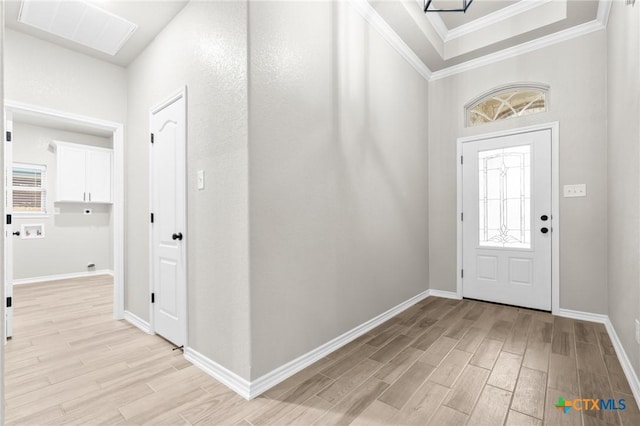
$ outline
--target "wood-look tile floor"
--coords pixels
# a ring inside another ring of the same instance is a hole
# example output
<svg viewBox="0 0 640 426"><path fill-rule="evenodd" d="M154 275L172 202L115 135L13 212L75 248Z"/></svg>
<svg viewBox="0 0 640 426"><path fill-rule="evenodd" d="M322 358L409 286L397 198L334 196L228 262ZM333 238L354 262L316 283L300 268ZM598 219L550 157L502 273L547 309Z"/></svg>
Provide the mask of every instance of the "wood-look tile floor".
<svg viewBox="0 0 640 426"><path fill-rule="evenodd" d="M147 335L125 322L112 320L112 286L110 277L97 277L15 287L15 336L6 346L6 421L10 424L46 425L69 424L136 424L287 425L381 424L454 425L640 425L640 415L604 326L556 317L546 313L467 300L459 301L430 297L251 401L246 401L184 360L180 352L159 337ZM567 400L577 398L624 398L628 406L624 411L561 412L553 406L560 396Z"/></svg>

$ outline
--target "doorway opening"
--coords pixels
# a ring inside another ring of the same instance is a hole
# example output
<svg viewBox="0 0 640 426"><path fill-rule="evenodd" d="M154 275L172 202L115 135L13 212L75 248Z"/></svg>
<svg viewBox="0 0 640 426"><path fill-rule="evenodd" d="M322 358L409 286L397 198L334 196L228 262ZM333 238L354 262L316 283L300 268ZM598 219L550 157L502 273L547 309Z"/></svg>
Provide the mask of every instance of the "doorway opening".
<svg viewBox="0 0 640 426"><path fill-rule="evenodd" d="M113 319L122 319L124 311L123 249L124 245L123 176L123 128L122 124L11 101L5 101L5 112L8 131L31 132L29 136L37 139L38 150L47 154L40 158L34 157L32 162L24 162L16 169L14 160L28 158L13 155L20 136L7 134L5 145L5 167L6 183L15 177L19 180L25 177L39 184L28 188L18 187L19 195L24 192L25 197L17 197L18 207L23 213L18 221L7 216L5 235L5 290L7 298L12 296L14 275L13 268L14 260L11 255L15 239L19 238L19 243L30 243L47 240L47 230L56 232L60 249L64 252L65 227L70 217L74 216L75 224L79 220L90 234L98 228L102 228L99 234L84 237L101 240L109 246L91 255L96 257L96 261L86 260L85 270L77 273L57 273L45 268L47 259L24 259L24 251L36 246L21 247L23 255L16 268L21 275L20 269L31 268L31 274L38 278L33 281L42 281L94 275L113 271ZM5 334L11 337L12 307L15 301L7 299L5 315L7 325ZM65 168L66 180L61 182L61 174L56 169L63 161L74 167ZM54 140L75 134L87 134L80 140L73 141L65 140ZM48 138L38 134L43 129L49 129L53 135L64 135L60 138ZM47 178L47 170L56 174L48 173L48 180L55 183L55 191L48 191L44 183ZM15 197L5 196L9 215ZM16 187L5 185L7 196ZM19 283L27 283L31 281L19 275ZM69 231L68 238L77 239L81 236L74 236ZM16 223L20 225L20 229L14 229ZM32 272L40 267L42 272ZM55 243L51 237L47 243ZM50 201L65 200L59 203Z"/></svg>

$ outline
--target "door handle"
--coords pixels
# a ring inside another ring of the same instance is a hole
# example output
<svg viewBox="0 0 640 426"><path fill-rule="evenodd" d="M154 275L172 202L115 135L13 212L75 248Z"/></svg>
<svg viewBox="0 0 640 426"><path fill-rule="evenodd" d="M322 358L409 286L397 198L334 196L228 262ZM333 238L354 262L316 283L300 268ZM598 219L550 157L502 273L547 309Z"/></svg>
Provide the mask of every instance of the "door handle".
<svg viewBox="0 0 640 426"><path fill-rule="evenodd" d="M16 236L20 236L20 231L17 231L12 233L14 234L12 235Z"/></svg>
<svg viewBox="0 0 640 426"><path fill-rule="evenodd" d="M548 233L549 229L545 227L543 227L542 229L541 227L541 232L544 234Z"/></svg>
<svg viewBox="0 0 640 426"><path fill-rule="evenodd" d="M172 239L175 240L182 240L183 238L183 236L181 232L177 233L175 233L172 235Z"/></svg>

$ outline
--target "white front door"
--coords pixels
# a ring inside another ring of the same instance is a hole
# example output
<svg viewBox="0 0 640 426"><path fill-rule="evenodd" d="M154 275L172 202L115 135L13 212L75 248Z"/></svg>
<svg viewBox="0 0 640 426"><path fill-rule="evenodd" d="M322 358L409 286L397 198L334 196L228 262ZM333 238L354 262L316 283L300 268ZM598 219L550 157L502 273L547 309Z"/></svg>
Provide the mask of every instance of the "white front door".
<svg viewBox="0 0 640 426"><path fill-rule="evenodd" d="M5 112L6 116L5 123L4 165L5 175L5 241L4 245L5 253L4 263L5 273L5 338L12 337L13 319L13 311L12 307L13 303L13 227L12 223L13 213L13 156L12 145L13 133L12 126L13 124L10 112Z"/></svg>
<svg viewBox="0 0 640 426"><path fill-rule="evenodd" d="M186 343L186 240L188 236L186 232L186 108L185 92L180 94L151 111L150 124L152 142L150 151L151 159L151 212L153 216L151 227L152 249L152 306L154 331L179 347Z"/></svg>
<svg viewBox="0 0 640 426"><path fill-rule="evenodd" d="M462 233L462 279L463 297L551 311L552 256L551 179L551 129L546 129L505 136L464 142L462 149Z"/></svg>

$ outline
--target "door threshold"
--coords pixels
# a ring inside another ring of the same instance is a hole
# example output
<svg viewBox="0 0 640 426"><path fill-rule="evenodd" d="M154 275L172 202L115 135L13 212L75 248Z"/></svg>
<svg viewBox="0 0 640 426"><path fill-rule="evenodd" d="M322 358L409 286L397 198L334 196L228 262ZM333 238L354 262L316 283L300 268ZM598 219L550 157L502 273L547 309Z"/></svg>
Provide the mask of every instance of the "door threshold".
<svg viewBox="0 0 640 426"><path fill-rule="evenodd" d="M546 310L527 307L520 306L504 303L490 301L478 299L463 297L463 300L467 300L480 302L492 304L497 305L512 307L520 309L525 309L534 311L547 313L551 313L551 310Z"/></svg>

